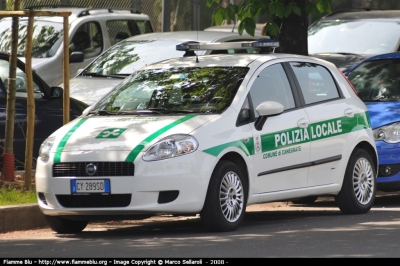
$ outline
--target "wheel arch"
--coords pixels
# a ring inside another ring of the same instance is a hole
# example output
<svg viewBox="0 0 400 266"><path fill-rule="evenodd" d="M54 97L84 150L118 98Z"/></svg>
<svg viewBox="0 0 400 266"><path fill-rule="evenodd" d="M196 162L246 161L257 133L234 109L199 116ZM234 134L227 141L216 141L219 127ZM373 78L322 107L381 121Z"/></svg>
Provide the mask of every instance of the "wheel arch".
<svg viewBox="0 0 400 266"><path fill-rule="evenodd" d="M356 148L360 148L365 150L369 153L372 158L373 159L376 172L378 171L378 158L376 152L374 148L370 143L366 141L363 141L359 143L354 147Z"/></svg>
<svg viewBox="0 0 400 266"><path fill-rule="evenodd" d="M246 183L245 187L247 195L246 201L246 205L247 204L249 197L249 193L250 183L248 167L245 160L239 153L231 151L225 154L221 157L219 161L225 160L226 161L230 161L237 165L241 170L243 169L242 173L244 176Z"/></svg>

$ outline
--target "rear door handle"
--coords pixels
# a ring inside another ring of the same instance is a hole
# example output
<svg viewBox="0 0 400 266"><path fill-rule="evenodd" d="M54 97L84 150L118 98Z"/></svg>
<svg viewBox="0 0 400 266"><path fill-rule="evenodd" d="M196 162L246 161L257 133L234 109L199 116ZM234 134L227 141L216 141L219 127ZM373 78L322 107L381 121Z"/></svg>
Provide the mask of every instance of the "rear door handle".
<svg viewBox="0 0 400 266"><path fill-rule="evenodd" d="M354 115L354 111L351 109L349 108L345 110L344 113L347 117L353 117Z"/></svg>

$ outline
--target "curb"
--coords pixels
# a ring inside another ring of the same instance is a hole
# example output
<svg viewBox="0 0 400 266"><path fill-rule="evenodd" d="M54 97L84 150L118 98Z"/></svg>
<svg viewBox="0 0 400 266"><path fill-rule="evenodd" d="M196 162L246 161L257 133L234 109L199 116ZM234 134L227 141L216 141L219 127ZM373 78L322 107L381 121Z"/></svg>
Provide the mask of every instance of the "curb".
<svg viewBox="0 0 400 266"><path fill-rule="evenodd" d="M47 223L44 216L39 207L38 204L21 204L23 205L0 206L0 232L19 230L23 230L39 228L48 227Z"/></svg>

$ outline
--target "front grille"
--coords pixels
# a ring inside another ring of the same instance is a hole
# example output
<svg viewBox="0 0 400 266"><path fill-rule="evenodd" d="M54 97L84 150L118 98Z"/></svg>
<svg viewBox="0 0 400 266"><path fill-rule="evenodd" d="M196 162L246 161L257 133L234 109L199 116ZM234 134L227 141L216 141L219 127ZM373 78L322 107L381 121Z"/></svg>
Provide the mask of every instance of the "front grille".
<svg viewBox="0 0 400 266"><path fill-rule="evenodd" d="M109 195L95 194L90 195L55 195L60 205L67 208L98 208L119 207L125 207L129 205L131 201L131 194L117 194Z"/></svg>
<svg viewBox="0 0 400 266"><path fill-rule="evenodd" d="M68 162L66 163L58 163L53 165L53 177L85 177L92 176L90 177L109 176L134 176L134 164L131 162ZM86 174L86 167L90 164L95 165L97 169L93 175Z"/></svg>

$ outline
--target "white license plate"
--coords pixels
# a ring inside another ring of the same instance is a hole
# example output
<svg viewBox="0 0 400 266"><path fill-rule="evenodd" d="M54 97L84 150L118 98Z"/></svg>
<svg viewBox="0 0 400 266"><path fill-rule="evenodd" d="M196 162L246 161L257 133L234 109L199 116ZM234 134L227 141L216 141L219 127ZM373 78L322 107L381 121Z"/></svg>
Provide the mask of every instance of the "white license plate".
<svg viewBox="0 0 400 266"><path fill-rule="evenodd" d="M110 193L110 181L109 179L101 180L78 180L74 179L72 180L71 181L71 192L74 194L86 193L84 194L92 193Z"/></svg>

